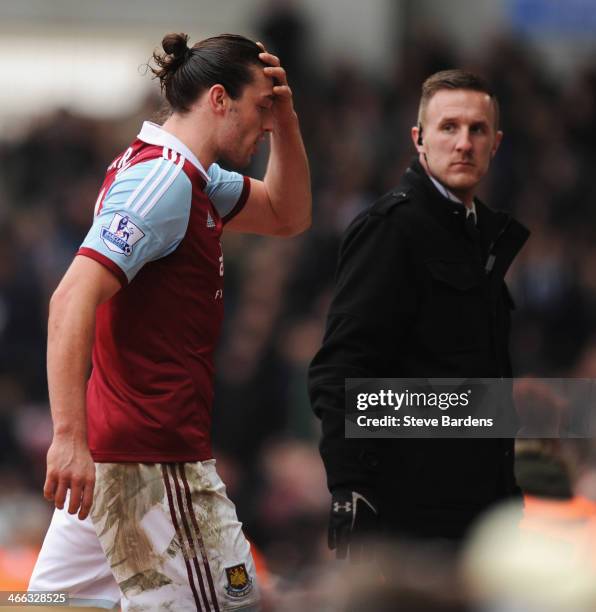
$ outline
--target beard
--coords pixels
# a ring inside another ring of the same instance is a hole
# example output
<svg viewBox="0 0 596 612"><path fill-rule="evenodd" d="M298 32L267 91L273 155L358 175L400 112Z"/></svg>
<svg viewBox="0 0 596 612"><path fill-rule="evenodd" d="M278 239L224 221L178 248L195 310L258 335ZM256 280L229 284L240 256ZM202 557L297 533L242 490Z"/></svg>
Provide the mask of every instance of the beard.
<svg viewBox="0 0 596 612"><path fill-rule="evenodd" d="M226 166L238 170L243 170L250 166L255 160L260 167L263 155L263 153L268 151L268 147L264 147L262 142L257 141L252 143L250 146L245 146L241 151L237 148L225 149L227 150L220 152L218 159Z"/></svg>
<svg viewBox="0 0 596 612"><path fill-rule="evenodd" d="M236 170L241 170L245 168L250 164L250 158L246 154L243 158L240 154L233 152L226 151L228 152L222 152L218 157L218 161L223 165L228 168Z"/></svg>
<svg viewBox="0 0 596 612"><path fill-rule="evenodd" d="M244 169L251 164L252 157L252 148L245 148L244 150L240 150L237 148L231 148L221 152L217 159L220 161L226 166L238 170Z"/></svg>

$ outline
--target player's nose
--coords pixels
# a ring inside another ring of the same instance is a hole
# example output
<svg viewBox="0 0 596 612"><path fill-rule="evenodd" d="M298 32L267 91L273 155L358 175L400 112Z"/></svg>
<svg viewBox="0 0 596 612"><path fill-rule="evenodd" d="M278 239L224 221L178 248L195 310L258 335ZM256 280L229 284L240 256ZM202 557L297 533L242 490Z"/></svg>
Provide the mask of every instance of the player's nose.
<svg viewBox="0 0 596 612"><path fill-rule="evenodd" d="M263 135L266 133L274 131L273 130L273 117L271 112L267 112L264 116L262 122L262 127Z"/></svg>
<svg viewBox="0 0 596 612"><path fill-rule="evenodd" d="M472 149L472 143L469 129L461 129L458 135L456 146L458 150L466 151Z"/></svg>

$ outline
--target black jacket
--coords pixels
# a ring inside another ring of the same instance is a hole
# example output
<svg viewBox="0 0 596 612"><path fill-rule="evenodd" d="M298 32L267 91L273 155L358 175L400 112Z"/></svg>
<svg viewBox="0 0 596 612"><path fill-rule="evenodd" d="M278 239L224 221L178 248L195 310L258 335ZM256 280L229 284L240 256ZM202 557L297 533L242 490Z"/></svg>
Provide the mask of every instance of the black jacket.
<svg viewBox="0 0 596 612"><path fill-rule="evenodd" d="M382 519L387 527L418 534L453 536L462 532L476 515L495 501L518 493L513 471L513 440L493 439L385 439L367 440L345 439L344 378L388 377L401 378L430 377L434 378L511 377L508 342L512 304L503 276L530 233L505 213L494 212L476 200L480 240L473 241L465 230L465 208L441 196L416 160L405 174L398 188L381 198L352 222L344 237L340 251L335 290L322 347L313 360L309 373L309 390L314 412L321 418L323 434L320 448L331 490L344 487L368 493L379 504ZM487 261L492 271L486 274Z"/></svg>

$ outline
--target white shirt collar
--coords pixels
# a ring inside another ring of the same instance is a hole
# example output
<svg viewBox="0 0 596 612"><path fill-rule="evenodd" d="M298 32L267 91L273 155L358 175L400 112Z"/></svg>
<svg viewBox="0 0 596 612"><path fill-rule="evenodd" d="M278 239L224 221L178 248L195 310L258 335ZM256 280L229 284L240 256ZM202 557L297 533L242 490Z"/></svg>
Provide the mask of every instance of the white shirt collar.
<svg viewBox="0 0 596 612"><path fill-rule="evenodd" d="M442 196L449 200L463 205L463 202L458 198L449 190L441 183L428 173L429 178ZM475 203L476 202L472 201L472 207L466 207L466 217L473 213L477 218L476 212Z"/></svg>
<svg viewBox="0 0 596 612"><path fill-rule="evenodd" d="M470 207L466 207L466 217L473 213L476 221L476 225L478 223L478 219L476 210L475 203L476 202L472 201L472 206Z"/></svg>
<svg viewBox="0 0 596 612"><path fill-rule="evenodd" d="M209 176L197 158L184 143L180 141L177 137L166 131L161 126L149 121L145 121L137 137L141 140L149 144L168 147L188 159L198 170L207 183L210 181Z"/></svg>

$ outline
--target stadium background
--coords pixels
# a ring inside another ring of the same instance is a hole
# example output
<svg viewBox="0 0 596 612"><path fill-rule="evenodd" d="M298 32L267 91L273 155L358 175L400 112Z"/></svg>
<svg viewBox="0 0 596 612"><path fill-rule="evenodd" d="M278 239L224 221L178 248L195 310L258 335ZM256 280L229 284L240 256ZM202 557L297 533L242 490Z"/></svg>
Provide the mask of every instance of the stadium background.
<svg viewBox="0 0 596 612"><path fill-rule="evenodd" d="M519 375L596 377L596 56L596 4L589 0L449 0L290 1L196 2L185 0L155 1L25 0L0 4L0 71L4 78L0 100L0 588L17 588L46 530L51 510L40 494L51 431L45 376L45 338L48 299L86 232L106 165L134 138L143 119L151 118L162 108L156 85L141 68L166 31L187 31L193 41L225 31L240 32L260 40L281 57L292 85L311 167L314 202L313 226L306 234L291 240L225 235L226 321L219 352L214 424L217 464L249 536L262 551L272 573L294 581L325 557L325 525L329 500L316 447L319 426L311 413L305 389L305 372L321 340L341 232L356 214L394 185L413 154L408 128L414 123L421 81L434 71L459 65L483 73L495 86L500 99L505 139L480 196L490 205L512 212L532 230L532 236L508 277L517 306L511 349ZM262 150L246 173L261 177L267 154Z"/></svg>

